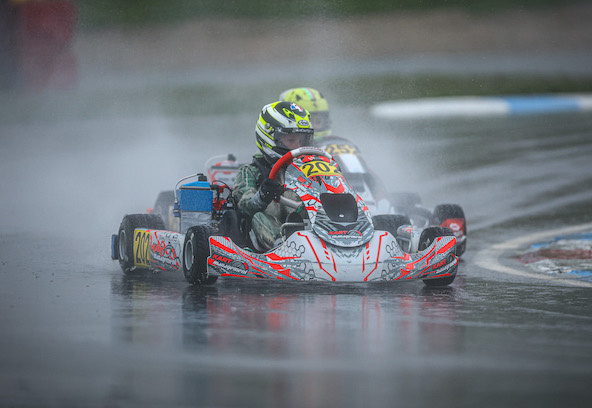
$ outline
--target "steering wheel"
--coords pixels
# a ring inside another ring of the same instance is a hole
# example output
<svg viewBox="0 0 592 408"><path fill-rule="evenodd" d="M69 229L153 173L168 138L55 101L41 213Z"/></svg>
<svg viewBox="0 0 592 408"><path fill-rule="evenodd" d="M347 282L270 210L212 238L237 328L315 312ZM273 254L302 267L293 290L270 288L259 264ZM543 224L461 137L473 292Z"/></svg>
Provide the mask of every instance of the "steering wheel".
<svg viewBox="0 0 592 408"><path fill-rule="evenodd" d="M304 155L314 155L323 156L332 159L331 155L320 148L310 147L302 147L290 151L283 156L275 163L270 172L269 179L276 180L279 172L284 166L286 166L292 162L297 158ZM296 201L282 196L280 196L279 202L289 207L296 209L301 206L301 202Z"/></svg>

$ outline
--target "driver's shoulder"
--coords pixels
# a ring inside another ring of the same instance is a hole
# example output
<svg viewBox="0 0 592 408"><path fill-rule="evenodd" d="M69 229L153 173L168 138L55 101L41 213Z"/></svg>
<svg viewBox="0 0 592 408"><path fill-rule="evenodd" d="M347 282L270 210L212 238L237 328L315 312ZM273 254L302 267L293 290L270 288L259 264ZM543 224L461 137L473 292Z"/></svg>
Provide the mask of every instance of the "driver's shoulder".
<svg viewBox="0 0 592 408"><path fill-rule="evenodd" d="M239 168L236 178L238 181L249 185L254 185L258 184L258 182L262 175L262 168L263 164L262 162L264 159L262 155L255 155L252 162L248 164L245 164Z"/></svg>
<svg viewBox="0 0 592 408"><path fill-rule="evenodd" d="M237 174L236 178L237 180L246 179L252 179L257 180L260 174L260 172L258 168L252 164L245 164L239 168Z"/></svg>

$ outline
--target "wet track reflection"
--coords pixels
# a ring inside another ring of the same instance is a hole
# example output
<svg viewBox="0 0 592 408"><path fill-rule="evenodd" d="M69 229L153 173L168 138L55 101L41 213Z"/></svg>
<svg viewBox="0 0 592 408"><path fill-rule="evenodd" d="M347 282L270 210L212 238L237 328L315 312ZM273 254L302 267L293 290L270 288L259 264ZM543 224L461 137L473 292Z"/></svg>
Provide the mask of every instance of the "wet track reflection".
<svg viewBox="0 0 592 408"><path fill-rule="evenodd" d="M354 406L352 402L362 397L354 384L381 387L393 381L392 375L405 378L404 371L417 371L416 361L425 354L440 358L449 354L461 353L464 328L457 321L462 305L461 286L431 290L418 285L331 285L228 281L212 287L185 286L172 289L171 282L162 282L161 277L149 276L114 276L112 282L112 298L115 308L112 322L114 341L178 351L190 357L178 369L190 371L182 379L185 394L199 396L199 400L223 406L239 405L246 387L251 388L257 401L267 401L274 405L303 398L304 406L333 405ZM393 396L390 392L382 396L372 393L363 397L386 403ZM163 308L166 304L179 302L179 309ZM239 388L227 387L234 381L240 384ZM431 365L426 362L421 371Z"/></svg>
<svg viewBox="0 0 592 408"><path fill-rule="evenodd" d="M451 288L431 289L415 284L331 285L228 281L212 287L182 286L155 276L114 276L112 280L112 299L114 306L112 324L114 342L142 349L147 346L177 356L178 366L174 368L176 397L223 406L236 406L247 394L251 400L272 405L295 401L304 406L356 406L363 401L369 406L382 406L396 400L406 405L438 404L445 406L471 405L486 396L493 405L518 401L542 401L549 396L561 400L575 398L588 379L590 356L588 352L592 318L586 314L592 297L587 290L551 287L530 284L492 285L478 279L467 282L462 276ZM145 374L140 371L133 374L141 379ZM447 397L442 404L442 389Z"/></svg>
<svg viewBox="0 0 592 408"><path fill-rule="evenodd" d="M248 359L260 353L272 357L306 357L337 356L360 345L368 344L358 350L362 355L370 356L387 352L395 348L407 352L435 349L452 351L458 343L446 329L453 326L462 303L459 294L462 290L459 286L433 289L419 285L365 284L295 284L226 280L217 285L208 287L187 286L183 288L171 288L170 282L164 282L157 276L125 276L112 278L112 297L115 304L113 319L114 336L117 341L135 343L163 342L188 350L210 348L214 351L241 350ZM163 306L179 300L181 314ZM337 338L347 338L352 344L338 345ZM170 326L167 331L160 327L154 335L150 332L155 326ZM169 333L169 337L162 339L163 333ZM426 345L413 340L421 339ZM146 319L145 325L139 324Z"/></svg>
<svg viewBox="0 0 592 408"><path fill-rule="evenodd" d="M286 285L252 283L245 288L242 282L232 282L217 288L188 288L183 295L184 340L188 340L200 333L209 333L207 345L215 349L241 349L250 357L262 353L271 357L305 358L337 358L353 349L357 350L358 356L367 358L397 349L407 353L420 349L431 349L431 340L439 344L439 349L453 349L456 342L446 341L448 336L422 336L430 332L443 334L454 319L454 293L457 289L449 288L437 293L418 292L417 288L409 292L404 290L399 293L388 287L363 287L351 286L322 288L314 287L292 288ZM194 320L195 316L203 317L204 313L207 321ZM195 327L187 327L187 322L196 322ZM414 340L420 338L428 343L422 344ZM234 335L237 329L242 336ZM262 332L270 334L261 337ZM341 338L346 342L335 341Z"/></svg>

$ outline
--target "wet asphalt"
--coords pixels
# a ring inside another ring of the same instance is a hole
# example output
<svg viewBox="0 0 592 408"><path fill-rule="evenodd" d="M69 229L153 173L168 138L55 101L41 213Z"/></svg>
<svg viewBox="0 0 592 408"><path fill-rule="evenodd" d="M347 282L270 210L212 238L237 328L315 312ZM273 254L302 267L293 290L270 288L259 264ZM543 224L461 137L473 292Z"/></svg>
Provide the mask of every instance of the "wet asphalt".
<svg viewBox="0 0 592 408"><path fill-rule="evenodd" d="M592 116L584 114L561 114L544 116L444 121L355 123L341 134L357 141L371 166L384 177L391 190L419 191L427 207L447 201L462 204L468 219L469 243L456 280L449 288L427 289L420 281L397 284L295 284L222 280L210 287L193 287L175 274L124 275L109 257L109 239L125 213L141 212L152 204L157 192L193 170L195 166L166 157L161 166L147 163L171 141L185 149L193 143L170 131L172 119L123 119L106 124L97 121L3 127L1 191L4 203L0 239L0 407L112 407L193 406L216 407L360 407L588 406L589 386L592 376L592 288L569 285L561 276L548 280L513 275L478 266L477 257L489 246L532 233L592 221ZM197 166L212 154L227 153L211 145L194 154ZM521 268L512 251L501 253L499 263ZM334 121L340 123L359 109L344 106ZM242 153L251 150L250 140L233 145ZM191 123L177 123L177 129L202 125L198 117ZM362 138L363 131L372 130L374 138ZM89 136L105 133L107 142ZM158 134L168 128L166 142ZM240 117L237 126L252 119Z"/></svg>

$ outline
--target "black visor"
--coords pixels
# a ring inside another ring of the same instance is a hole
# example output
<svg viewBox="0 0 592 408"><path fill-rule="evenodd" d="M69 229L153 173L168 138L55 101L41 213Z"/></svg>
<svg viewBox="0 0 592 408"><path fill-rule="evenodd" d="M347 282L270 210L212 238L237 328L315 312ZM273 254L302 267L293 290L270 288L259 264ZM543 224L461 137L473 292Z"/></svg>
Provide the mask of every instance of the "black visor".
<svg viewBox="0 0 592 408"><path fill-rule="evenodd" d="M314 130L309 128L278 128L274 134L274 138L275 142L278 147L283 148L290 150L300 147L307 146L311 145L314 134Z"/></svg>

